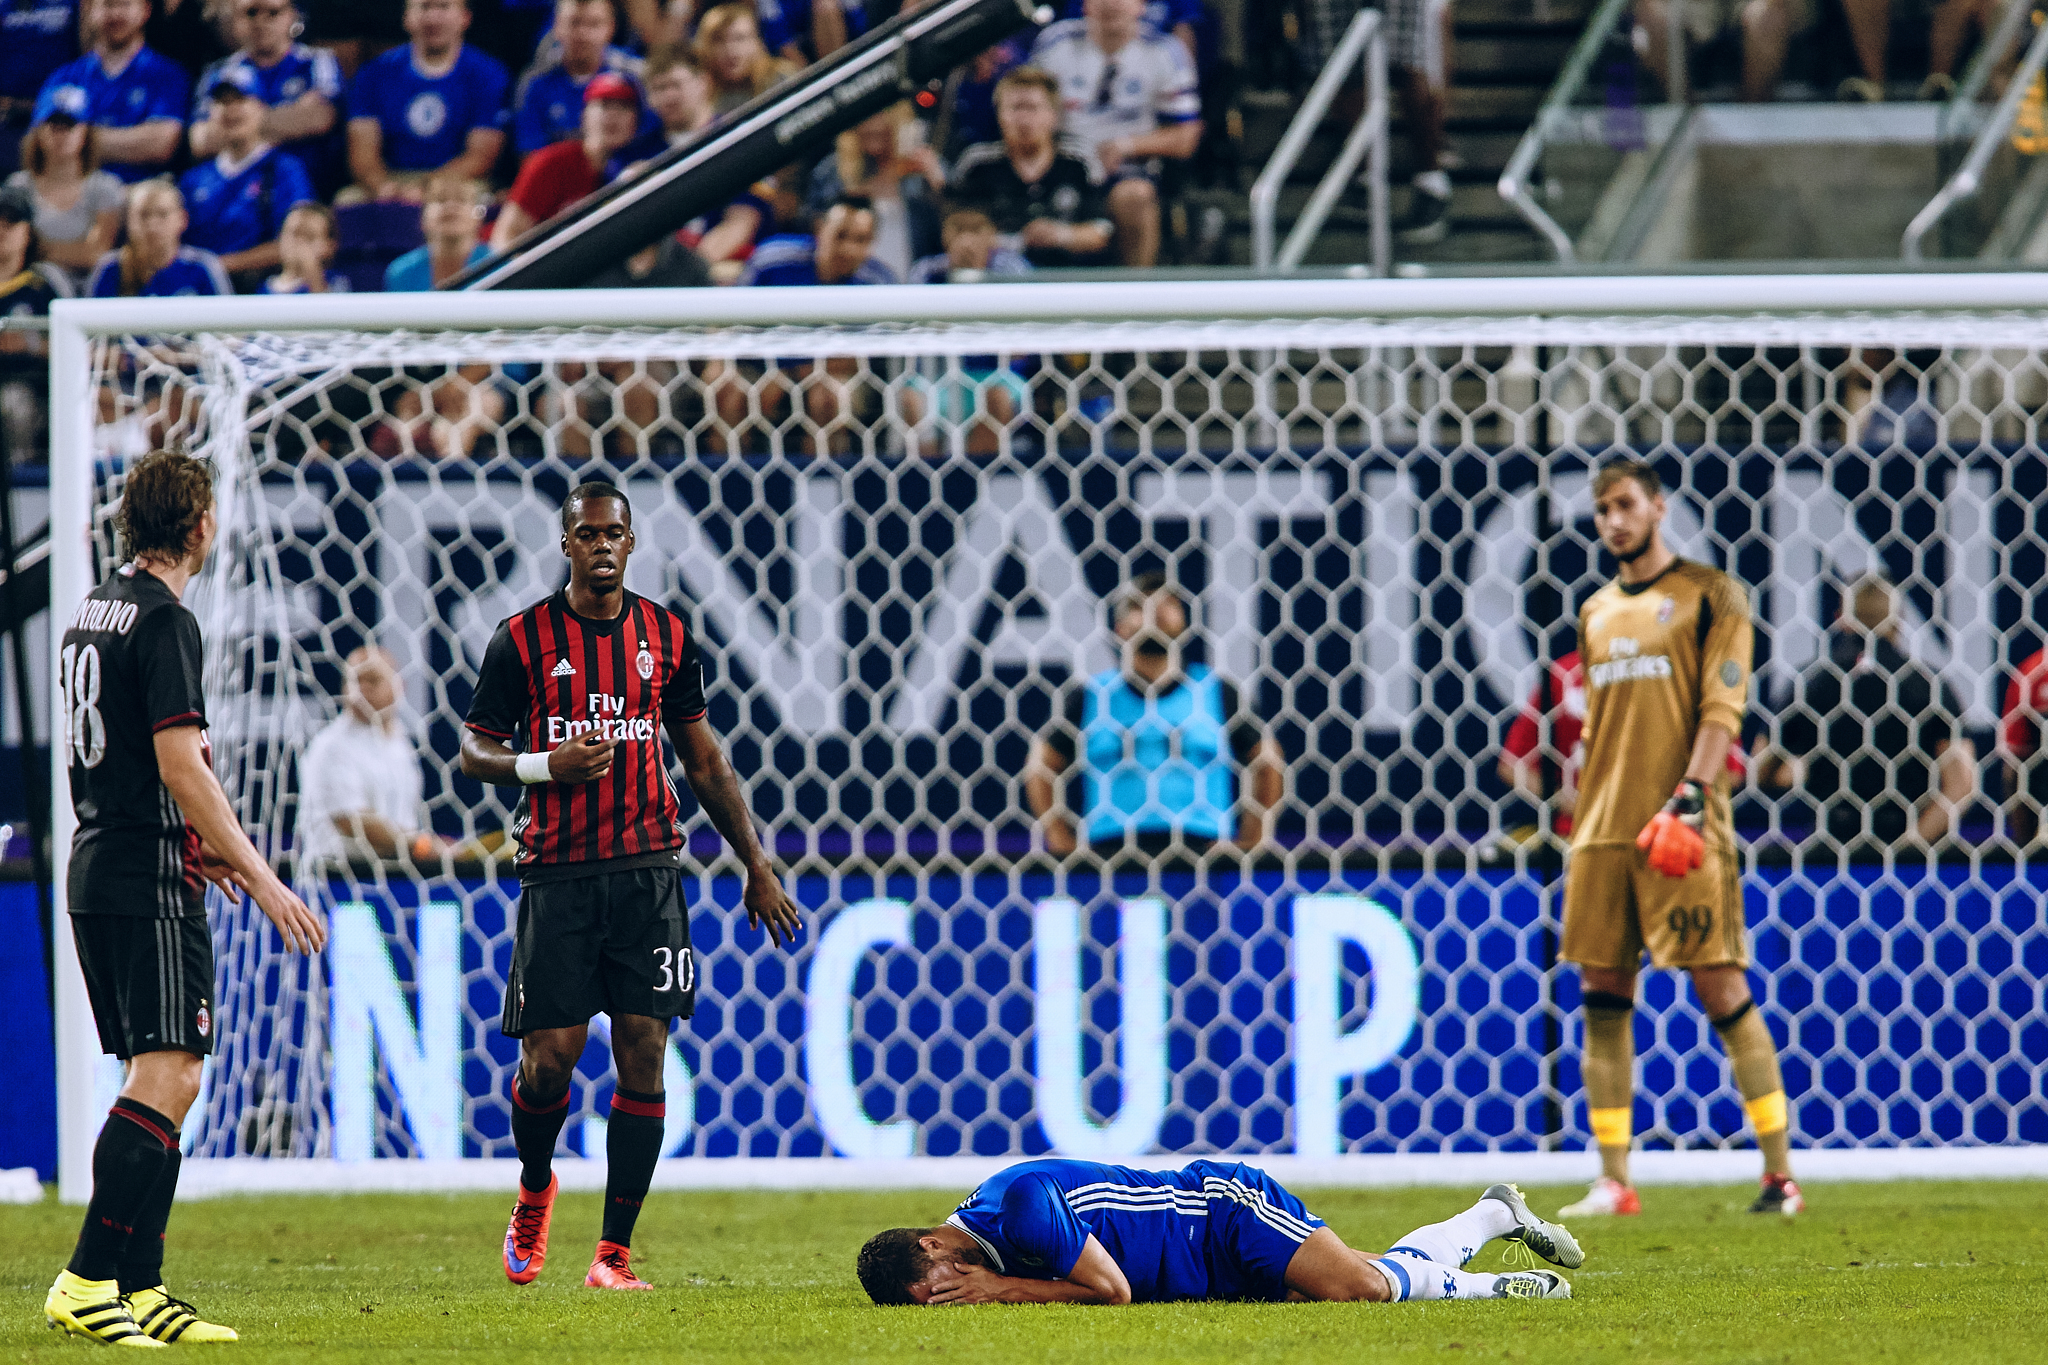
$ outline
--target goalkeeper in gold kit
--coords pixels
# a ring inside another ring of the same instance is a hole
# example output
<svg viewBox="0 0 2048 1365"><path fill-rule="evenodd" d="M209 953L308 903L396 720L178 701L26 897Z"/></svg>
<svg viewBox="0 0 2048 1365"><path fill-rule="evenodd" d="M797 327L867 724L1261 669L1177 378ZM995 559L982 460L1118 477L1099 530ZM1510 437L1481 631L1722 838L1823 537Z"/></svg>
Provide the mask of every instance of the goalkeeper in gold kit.
<svg viewBox="0 0 2048 1365"><path fill-rule="evenodd" d="M1752 662L1753 628L1745 593L1726 574L1676 557L1660 533L1666 505L1654 467L1630 458L1602 465L1593 485L1597 533L1619 564L1618 579L1593 595L1580 610L1579 639L1587 686L1583 763L1565 894L1562 956L1580 965L1586 1021L1585 1086L1603 1171L1584 1199L1562 1210L1565 1218L1640 1211L1627 1167L1632 1127L1633 1013L1636 977L1646 948L1655 967L1689 970L1698 997L1726 1049L1765 1163L1761 1190L1750 1211L1797 1214L1804 1203L1789 1168L1787 1108L1776 1048L1747 982L1748 950L1725 761L1741 725Z"/></svg>

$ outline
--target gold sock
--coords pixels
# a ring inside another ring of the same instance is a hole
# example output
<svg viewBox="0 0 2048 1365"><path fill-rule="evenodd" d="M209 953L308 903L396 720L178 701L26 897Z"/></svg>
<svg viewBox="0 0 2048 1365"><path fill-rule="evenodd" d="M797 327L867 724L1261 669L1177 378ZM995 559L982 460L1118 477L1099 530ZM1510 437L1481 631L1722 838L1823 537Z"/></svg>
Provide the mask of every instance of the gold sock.
<svg viewBox="0 0 2048 1365"><path fill-rule="evenodd" d="M1751 1001L1728 1018L1713 1021L1731 1061L1733 1073L1768 1173L1790 1175L1788 1115L1777 1050L1764 1019Z"/></svg>
<svg viewBox="0 0 2048 1365"><path fill-rule="evenodd" d="M1632 1122L1632 1077L1633 1061L1632 1004L1615 997L1602 997L1598 1002L1589 1000L1586 1010L1586 1048L1582 1067L1589 1109L1589 1118L1600 1152L1603 1176L1625 1185L1629 1184L1628 1161Z"/></svg>

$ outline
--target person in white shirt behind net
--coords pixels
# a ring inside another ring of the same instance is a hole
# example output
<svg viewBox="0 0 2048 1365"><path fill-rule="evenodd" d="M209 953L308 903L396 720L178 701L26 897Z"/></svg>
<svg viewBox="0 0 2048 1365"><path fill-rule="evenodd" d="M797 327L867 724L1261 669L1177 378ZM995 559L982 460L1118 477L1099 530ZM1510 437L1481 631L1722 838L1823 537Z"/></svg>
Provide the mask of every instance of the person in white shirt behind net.
<svg viewBox="0 0 2048 1365"><path fill-rule="evenodd" d="M435 857L441 850L441 840L424 829L423 779L417 752L398 715L399 676L394 657L380 646L364 645L346 656L342 712L316 735L301 755L297 846L302 862L346 863L352 860Z"/></svg>

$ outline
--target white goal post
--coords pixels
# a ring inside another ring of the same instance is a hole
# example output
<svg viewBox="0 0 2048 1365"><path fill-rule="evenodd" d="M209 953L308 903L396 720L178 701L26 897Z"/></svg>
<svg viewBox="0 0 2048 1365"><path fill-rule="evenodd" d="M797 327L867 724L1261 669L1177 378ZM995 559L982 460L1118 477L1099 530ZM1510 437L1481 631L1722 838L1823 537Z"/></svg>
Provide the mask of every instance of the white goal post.
<svg viewBox="0 0 2048 1365"><path fill-rule="evenodd" d="M246 823L338 923L325 963L288 969L257 916L209 896L222 975L222 1050L186 1132L194 1191L496 1187L509 1154L493 989L509 942L495 796L460 790L451 754L484 629L559 581L545 516L578 477L617 479L642 521L635 587L684 611L706 643L714 712L813 925L790 961L735 928L731 868L695 817L689 873L702 1002L671 1047L668 1185L944 1184L1046 1150L1159 1163L1240 1152L1306 1183L1464 1181L1485 1168L1553 1182L1588 1172L1574 977L1554 957L1561 846L1545 832L1570 758L1541 726L1526 791L1494 775L1509 723L1554 661L1600 566L1586 525L1590 466L1627 451L1670 471L1674 539L1746 583L1765 648L1751 754L1789 745L1844 592L1880 576L1898 592L1901 648L1945 688L1978 762L1937 846L1831 832L1827 801L1741 779L1760 990L1786 1056L1796 1136L1815 1175L2048 1174L2048 883L1994 750L2006 680L2048 632L2048 276L1888 274L1039 284L61 301L51 311L52 632L60 632L113 554L105 517L126 460L167 441L216 458L224 544L187 599L201 615L218 768ZM1207 660L1285 759L1265 841L1244 859L1183 841L1138 871L1046 854L1021 785L1022 757L1067 688L1111 664L1105 613L1123 583L1157 570L1188 597ZM299 752L335 711L345 656L374 642L398 659L424 771L431 865L312 857L301 835ZM1638 1011L1646 1179L1718 1179L1753 1160L1717 1046L1667 978ZM82 1202L110 1081L62 920L57 947L60 1194ZM609 1070L592 1044L563 1141L569 1184L598 1182ZM1887 754L1869 803L1928 803L1954 759ZM66 904L69 720L51 703L56 900Z"/></svg>

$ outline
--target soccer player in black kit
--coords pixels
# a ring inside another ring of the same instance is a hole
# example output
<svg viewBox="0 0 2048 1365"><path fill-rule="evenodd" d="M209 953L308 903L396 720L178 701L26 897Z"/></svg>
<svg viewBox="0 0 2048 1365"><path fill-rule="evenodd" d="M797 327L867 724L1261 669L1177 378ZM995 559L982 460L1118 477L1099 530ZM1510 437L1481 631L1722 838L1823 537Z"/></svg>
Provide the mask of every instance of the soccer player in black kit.
<svg viewBox="0 0 2048 1365"><path fill-rule="evenodd" d="M94 1145L92 1194L73 1258L49 1290L44 1309L50 1327L112 1345L154 1349L173 1342L234 1342L235 1331L203 1320L163 1285L164 1233L180 1173L179 1128L196 1096L219 1021L211 1009L216 971L202 893L209 880L234 900L248 892L294 951L315 952L326 942L323 924L275 875L244 833L209 764L198 622L179 597L206 560L216 532L211 465L181 454L156 452L135 463L125 481L117 522L128 560L81 603L60 639L62 728L77 824L66 877L66 897L77 952L103 1048L128 1063L126 1080Z"/></svg>
<svg viewBox="0 0 2048 1365"><path fill-rule="evenodd" d="M780 943L793 943L802 923L756 834L739 783L708 724L697 645L681 616L624 588L627 559L634 547L630 505L610 483L584 483L563 501L561 546L570 568L568 587L501 623L488 648L461 742L464 774L495 784L525 786L513 827L522 886L501 1030L521 1041L521 1062L512 1087L512 1135L523 1170L503 1249L505 1273L515 1283L530 1283L543 1267L557 1183L550 1164L592 1015L609 1012L617 1078L607 1134L608 1175L602 1233L585 1284L600 1288L647 1289L629 1266L631 1234L660 1152L665 1116L662 1070L670 1023L693 1012L696 981L680 872L684 841L680 807L660 741L665 729L702 808L747 867L744 901L751 921Z"/></svg>

